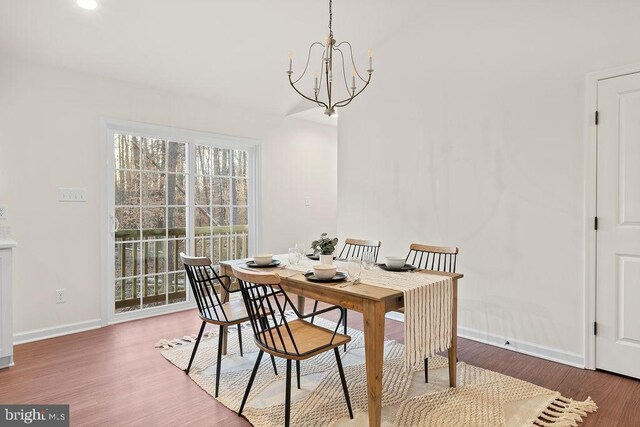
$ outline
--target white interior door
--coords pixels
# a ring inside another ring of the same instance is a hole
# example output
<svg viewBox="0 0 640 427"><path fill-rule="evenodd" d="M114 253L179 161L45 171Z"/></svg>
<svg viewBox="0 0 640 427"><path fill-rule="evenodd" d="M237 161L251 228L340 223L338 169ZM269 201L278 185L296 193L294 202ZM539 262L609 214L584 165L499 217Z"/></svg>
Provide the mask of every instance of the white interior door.
<svg viewBox="0 0 640 427"><path fill-rule="evenodd" d="M598 86L598 109L599 113L597 175L597 213L598 217L597 248L596 368L640 378L640 73L636 73L599 81Z"/></svg>

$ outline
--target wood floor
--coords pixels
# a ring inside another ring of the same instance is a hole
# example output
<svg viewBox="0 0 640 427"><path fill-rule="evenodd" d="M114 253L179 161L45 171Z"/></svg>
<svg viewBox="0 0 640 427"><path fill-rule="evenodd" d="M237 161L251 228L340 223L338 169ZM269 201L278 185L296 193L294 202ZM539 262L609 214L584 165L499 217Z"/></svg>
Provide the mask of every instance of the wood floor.
<svg viewBox="0 0 640 427"><path fill-rule="evenodd" d="M165 360L153 346L159 338L173 338L197 332L200 325L194 310L116 325L96 330L17 346L15 350L16 367L0 370L0 404L14 403L71 404L71 424L75 426L128 426L223 425L227 427L249 425L246 421L220 404L197 386L189 377ZM565 396L581 400L590 395L600 407L598 412L589 416L583 426L640 426L640 381L607 373L582 370L462 339L459 344L459 360L516 377L560 392ZM403 337L402 324L388 319L385 336L400 341ZM349 312L349 326L361 329L362 322L360 314Z"/></svg>

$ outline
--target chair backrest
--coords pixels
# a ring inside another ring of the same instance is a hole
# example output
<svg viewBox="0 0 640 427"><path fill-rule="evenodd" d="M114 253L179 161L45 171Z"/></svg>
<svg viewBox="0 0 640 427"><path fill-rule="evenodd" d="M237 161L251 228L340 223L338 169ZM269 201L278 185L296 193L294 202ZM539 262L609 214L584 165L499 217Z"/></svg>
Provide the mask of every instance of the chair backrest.
<svg viewBox="0 0 640 427"><path fill-rule="evenodd" d="M455 272L456 268L457 255L459 251L457 247L445 247L431 246L412 243L406 258L406 262L420 269L425 269L453 273Z"/></svg>
<svg viewBox="0 0 640 427"><path fill-rule="evenodd" d="M287 305L294 306L286 293L280 286L280 276L273 273L257 273L233 267L233 275L238 279L246 308L257 344L275 353L292 356L302 356L306 353L301 353L290 327L290 323L285 314Z"/></svg>
<svg viewBox="0 0 640 427"><path fill-rule="evenodd" d="M192 257L180 252L180 258L184 265L187 276L189 280L194 298L196 301L201 317L215 321L222 322L228 322L229 320L222 306L222 302L215 288L216 283L224 286L220 278L211 265L211 260L206 257Z"/></svg>
<svg viewBox="0 0 640 427"><path fill-rule="evenodd" d="M381 243L380 241L370 240L362 240L347 238L343 247L338 257L344 259L353 257L357 257L361 258L366 253L373 253L375 258L374 261L377 262L378 254Z"/></svg>

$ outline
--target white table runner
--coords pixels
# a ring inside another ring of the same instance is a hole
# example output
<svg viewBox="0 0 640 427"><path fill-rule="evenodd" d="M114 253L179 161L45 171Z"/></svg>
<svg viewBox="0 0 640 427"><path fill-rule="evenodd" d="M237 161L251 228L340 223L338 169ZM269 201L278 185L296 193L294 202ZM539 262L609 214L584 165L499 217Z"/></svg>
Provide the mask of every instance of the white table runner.
<svg viewBox="0 0 640 427"><path fill-rule="evenodd" d="M404 311L405 353L407 365L412 367L419 366L425 358L449 348L452 337L452 309L453 287L451 278L419 272L389 272L376 267L370 271L362 270L361 280L368 284L402 291L404 296Z"/></svg>

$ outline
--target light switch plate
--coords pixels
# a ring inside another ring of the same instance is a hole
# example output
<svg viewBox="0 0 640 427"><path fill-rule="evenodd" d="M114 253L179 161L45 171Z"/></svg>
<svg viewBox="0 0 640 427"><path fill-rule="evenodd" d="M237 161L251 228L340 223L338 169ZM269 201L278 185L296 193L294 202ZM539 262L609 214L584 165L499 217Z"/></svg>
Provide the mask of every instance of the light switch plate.
<svg viewBox="0 0 640 427"><path fill-rule="evenodd" d="M64 202L86 202L86 189L82 188L58 188L59 197L59 201Z"/></svg>
<svg viewBox="0 0 640 427"><path fill-rule="evenodd" d="M0 220L7 220L9 217L8 206L6 205L0 205Z"/></svg>

